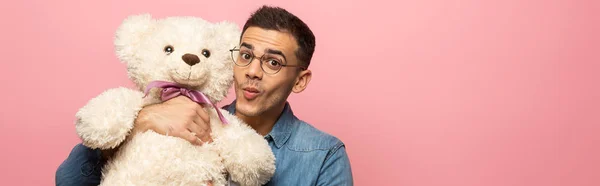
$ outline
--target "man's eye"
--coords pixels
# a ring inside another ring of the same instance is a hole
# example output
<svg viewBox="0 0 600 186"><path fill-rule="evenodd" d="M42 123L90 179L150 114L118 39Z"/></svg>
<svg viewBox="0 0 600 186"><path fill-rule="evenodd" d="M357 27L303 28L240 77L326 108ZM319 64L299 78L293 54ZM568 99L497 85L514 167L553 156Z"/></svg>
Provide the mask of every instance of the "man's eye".
<svg viewBox="0 0 600 186"><path fill-rule="evenodd" d="M270 59L268 62L270 66L277 67L281 65L282 64L278 61L274 59Z"/></svg>
<svg viewBox="0 0 600 186"><path fill-rule="evenodd" d="M242 59L247 60L249 60L251 57L251 55L246 53L242 53L241 55Z"/></svg>

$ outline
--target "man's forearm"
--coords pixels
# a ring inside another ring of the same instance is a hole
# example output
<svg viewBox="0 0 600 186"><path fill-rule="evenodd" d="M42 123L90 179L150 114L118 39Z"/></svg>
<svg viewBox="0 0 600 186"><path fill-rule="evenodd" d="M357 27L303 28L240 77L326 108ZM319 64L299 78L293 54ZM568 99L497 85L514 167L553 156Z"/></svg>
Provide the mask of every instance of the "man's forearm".
<svg viewBox="0 0 600 186"><path fill-rule="evenodd" d="M55 181L57 186L85 185L99 185L101 178L101 168L105 162L101 157L102 156L99 150L94 150L84 146L82 144L78 144L72 150L69 155L57 169L55 177Z"/></svg>

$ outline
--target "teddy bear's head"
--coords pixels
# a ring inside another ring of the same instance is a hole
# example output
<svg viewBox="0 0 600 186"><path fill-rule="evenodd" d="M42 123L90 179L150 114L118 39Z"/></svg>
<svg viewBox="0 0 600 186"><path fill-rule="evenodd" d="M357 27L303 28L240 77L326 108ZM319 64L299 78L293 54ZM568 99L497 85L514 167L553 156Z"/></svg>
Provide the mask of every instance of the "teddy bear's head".
<svg viewBox="0 0 600 186"><path fill-rule="evenodd" d="M229 50L238 45L240 32L236 24L227 22L211 23L197 17L169 17L161 19L154 19L148 14L129 16L116 31L115 48L118 58L127 65L129 78L142 90L152 81L168 81L180 84L192 89L203 92L211 101L217 102L224 98L233 80L233 63L231 54Z"/></svg>

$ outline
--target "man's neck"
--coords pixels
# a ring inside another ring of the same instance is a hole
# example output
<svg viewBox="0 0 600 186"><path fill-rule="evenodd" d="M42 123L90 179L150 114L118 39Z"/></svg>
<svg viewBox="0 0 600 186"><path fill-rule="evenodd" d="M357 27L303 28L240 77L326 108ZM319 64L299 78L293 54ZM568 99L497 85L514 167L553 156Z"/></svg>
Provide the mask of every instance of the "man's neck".
<svg viewBox="0 0 600 186"><path fill-rule="evenodd" d="M263 136L267 135L272 129L282 113L284 108L285 108L285 103L278 106L277 106L270 110L266 111L262 114L258 116L245 116L236 111L235 116L239 118L250 126L256 131Z"/></svg>

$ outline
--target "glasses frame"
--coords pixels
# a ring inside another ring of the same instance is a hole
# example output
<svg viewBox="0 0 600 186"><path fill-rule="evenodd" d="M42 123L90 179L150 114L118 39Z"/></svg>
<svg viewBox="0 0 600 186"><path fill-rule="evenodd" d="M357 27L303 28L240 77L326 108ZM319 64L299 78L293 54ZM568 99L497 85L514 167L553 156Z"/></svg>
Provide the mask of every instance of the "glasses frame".
<svg viewBox="0 0 600 186"><path fill-rule="evenodd" d="M266 61L262 58L266 55L264 54L258 58L259 62L260 62L260 66L263 72L267 74L272 74L270 75L276 74L284 67L298 67L302 70L306 70L307 68L303 66L297 65L279 64L283 67L281 68L280 68L276 71L272 73L267 72L264 68L262 64ZM229 50L231 54L232 59L235 65L242 67L245 67L250 65L257 56L252 52L252 56L248 63L244 65L241 65L236 62L237 61L235 56L234 55L234 51L240 52L240 50L241 48L234 47L234 48ZM287 63L287 60L284 60L285 63Z"/></svg>

